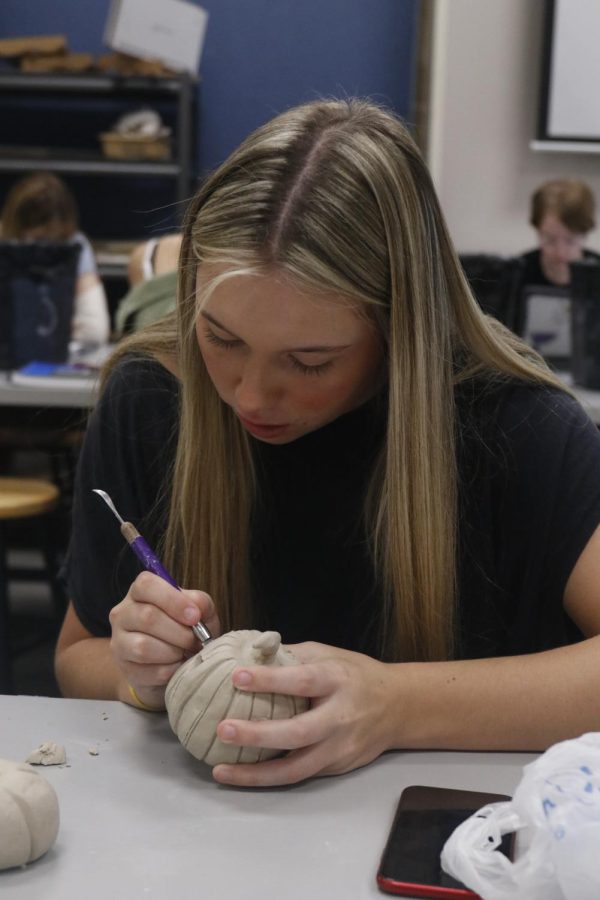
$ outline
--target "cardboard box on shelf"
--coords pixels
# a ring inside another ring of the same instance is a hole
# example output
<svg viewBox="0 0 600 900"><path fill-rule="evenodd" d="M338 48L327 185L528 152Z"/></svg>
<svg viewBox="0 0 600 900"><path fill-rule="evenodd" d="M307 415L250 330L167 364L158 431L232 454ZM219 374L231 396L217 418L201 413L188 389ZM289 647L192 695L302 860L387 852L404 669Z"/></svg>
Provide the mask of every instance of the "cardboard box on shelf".
<svg viewBox="0 0 600 900"><path fill-rule="evenodd" d="M115 52L107 54L101 54L96 61L97 66L100 71L127 76L156 77L171 77L176 74L173 70L164 65L161 61L154 59L142 59L119 52Z"/></svg>
<svg viewBox="0 0 600 900"><path fill-rule="evenodd" d="M5 58L17 58L27 54L31 55L40 54L48 55L55 54L61 54L67 52L67 42L66 35L53 35L23 36L0 39L0 57Z"/></svg>
<svg viewBox="0 0 600 900"><path fill-rule="evenodd" d="M64 53L66 54L42 55L25 55L20 58L20 70L24 72L83 72L88 71L94 67L94 58L92 54L88 53Z"/></svg>

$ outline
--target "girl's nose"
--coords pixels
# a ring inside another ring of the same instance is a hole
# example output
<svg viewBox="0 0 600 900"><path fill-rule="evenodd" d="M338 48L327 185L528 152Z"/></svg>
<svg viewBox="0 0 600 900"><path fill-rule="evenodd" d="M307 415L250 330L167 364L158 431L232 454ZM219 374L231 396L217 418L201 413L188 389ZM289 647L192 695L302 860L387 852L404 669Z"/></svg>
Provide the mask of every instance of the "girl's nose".
<svg viewBox="0 0 600 900"><path fill-rule="evenodd" d="M279 392L272 375L262 366L248 362L241 371L235 390L236 407L240 413L251 419L253 415L261 417L268 413L273 407L276 398Z"/></svg>

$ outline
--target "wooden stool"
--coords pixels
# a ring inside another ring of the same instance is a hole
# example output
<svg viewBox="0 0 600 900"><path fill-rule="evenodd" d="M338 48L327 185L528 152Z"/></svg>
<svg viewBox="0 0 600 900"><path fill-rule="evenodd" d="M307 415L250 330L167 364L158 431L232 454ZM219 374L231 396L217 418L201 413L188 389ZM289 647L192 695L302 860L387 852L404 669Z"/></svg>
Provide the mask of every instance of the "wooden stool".
<svg viewBox="0 0 600 900"><path fill-rule="evenodd" d="M13 477L0 477L0 693L12 693L12 677L8 586L7 549L4 542L3 526L6 522L43 515L53 510L58 504L60 493L56 485L46 481Z"/></svg>

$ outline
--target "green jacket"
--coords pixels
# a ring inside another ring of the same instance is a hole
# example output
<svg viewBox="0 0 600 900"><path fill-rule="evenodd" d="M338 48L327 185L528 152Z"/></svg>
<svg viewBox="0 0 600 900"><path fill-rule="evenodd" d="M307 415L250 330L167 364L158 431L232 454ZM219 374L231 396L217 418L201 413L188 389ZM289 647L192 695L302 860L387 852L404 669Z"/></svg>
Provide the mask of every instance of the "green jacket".
<svg viewBox="0 0 600 900"><path fill-rule="evenodd" d="M115 329L118 336L138 330L160 318L175 309L177 277L177 272L173 271L156 276L133 287L120 301L115 314Z"/></svg>

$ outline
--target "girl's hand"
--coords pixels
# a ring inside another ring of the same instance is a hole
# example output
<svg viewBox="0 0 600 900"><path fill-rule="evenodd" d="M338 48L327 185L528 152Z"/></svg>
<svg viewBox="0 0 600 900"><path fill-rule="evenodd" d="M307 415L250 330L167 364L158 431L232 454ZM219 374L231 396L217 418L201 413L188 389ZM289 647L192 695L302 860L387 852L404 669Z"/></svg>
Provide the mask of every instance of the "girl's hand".
<svg viewBox="0 0 600 900"><path fill-rule="evenodd" d="M264 666L237 668L232 675L234 685L242 690L310 697L311 709L290 719L249 721L227 719L218 724L217 733L222 742L231 744L275 748L292 751L285 756L255 764L217 765L213 770L214 779L222 783L244 786L264 786L294 783L312 776L342 773L366 764L392 746L391 729L387 712L392 700L387 665L364 655L310 642L289 647L302 664L297 666L276 667Z"/></svg>
<svg viewBox="0 0 600 900"><path fill-rule="evenodd" d="M142 702L156 709L164 708L165 686L179 666L199 649L199 643L190 627L201 619L215 637L220 631L220 625L212 599L205 592L193 590L178 590L156 575L143 571L132 584L126 597L112 609L109 618L113 630L110 644L113 657L124 678L125 683L120 694L122 701L133 703L128 686L132 686Z"/></svg>

